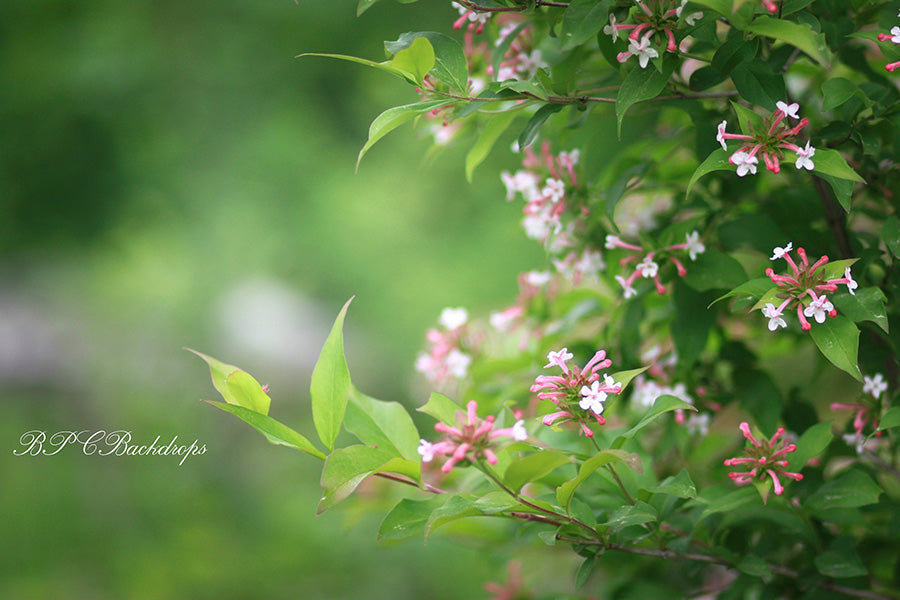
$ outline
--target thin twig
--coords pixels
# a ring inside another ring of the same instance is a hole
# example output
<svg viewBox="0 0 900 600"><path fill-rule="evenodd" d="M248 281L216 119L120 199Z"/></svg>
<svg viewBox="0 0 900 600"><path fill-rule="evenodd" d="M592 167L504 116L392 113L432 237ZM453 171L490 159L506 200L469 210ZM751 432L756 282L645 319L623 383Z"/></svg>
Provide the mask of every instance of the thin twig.
<svg viewBox="0 0 900 600"><path fill-rule="evenodd" d="M506 12L524 12L529 7L525 6L503 7L489 7L479 5L469 0L457 0L458 4L475 11L495 13ZM535 0L535 7L544 6L566 8L570 5L565 2L561 2L549 0Z"/></svg>
<svg viewBox="0 0 900 600"><path fill-rule="evenodd" d="M378 472L373 475L380 477L415 487L432 493L439 494L447 493L447 492L431 485L425 482L421 488L416 482L415 482L395 474L382 472Z"/></svg>

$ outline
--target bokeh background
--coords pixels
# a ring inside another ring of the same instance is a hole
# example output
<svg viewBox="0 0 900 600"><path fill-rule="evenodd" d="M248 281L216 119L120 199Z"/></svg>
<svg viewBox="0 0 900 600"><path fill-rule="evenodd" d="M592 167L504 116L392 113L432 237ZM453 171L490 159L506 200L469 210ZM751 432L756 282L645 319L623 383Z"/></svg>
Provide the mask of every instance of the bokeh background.
<svg viewBox="0 0 900 600"><path fill-rule="evenodd" d="M416 100L406 85L384 73L329 59L294 57L302 52L331 52L383 59L383 42L411 29L448 31L457 14L447 2L429 0L405 6L385 0L357 19L356 0L4 0L0 6L0 403L0 599L17 599L462 598L484 597L482 581L504 579L503 557L486 555L476 541L450 544L445 536L390 545L375 543L379 516L365 513L352 500L317 518L319 461L274 445L235 419L197 401L215 396L205 364L181 348L192 347L242 367L272 387L273 415L312 437L307 386L316 355L341 304L356 295L347 320L347 353L356 386L371 395L416 406L425 401L412 366L425 332L445 306L466 306L475 314L510 304L517 292L516 272L543 265L543 255L519 232L518 207L506 204L498 170L515 167L515 158L502 150L477 172L471 186L463 179L463 147L424 161L432 140L407 126L378 143L354 174L355 159L373 117L390 106ZM197 440L208 452L191 458L86 456L74 447L44 458L12 455L28 430L128 430L139 443ZM364 493L389 494L375 486Z"/></svg>

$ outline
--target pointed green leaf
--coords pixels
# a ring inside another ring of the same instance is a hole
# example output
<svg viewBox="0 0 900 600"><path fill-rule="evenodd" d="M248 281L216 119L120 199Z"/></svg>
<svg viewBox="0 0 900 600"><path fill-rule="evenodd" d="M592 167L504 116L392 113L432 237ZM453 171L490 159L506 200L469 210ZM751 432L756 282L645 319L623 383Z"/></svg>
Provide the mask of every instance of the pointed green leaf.
<svg viewBox="0 0 900 600"><path fill-rule="evenodd" d="M772 574L770 567L762 558L754 554L745 555L736 566L742 572L755 577L764 578L769 578Z"/></svg>
<svg viewBox="0 0 900 600"><path fill-rule="evenodd" d="M834 77L824 82L821 87L823 98L823 104L822 109L826 111L842 105L859 92L861 93L858 86L851 81L842 77Z"/></svg>
<svg viewBox="0 0 900 600"><path fill-rule="evenodd" d="M698 255L695 261L686 262L687 273L683 279L686 284L695 290L702 292L711 290L730 289L740 285L747 280L747 275L741 263L728 254L709 249Z"/></svg>
<svg viewBox="0 0 900 600"><path fill-rule="evenodd" d="M632 428L616 437L611 447L617 449L621 448L627 440L631 439L634 435L665 413L679 409L688 410L697 412L697 409L692 405L672 395L663 394L658 397L653 405L640 421Z"/></svg>
<svg viewBox="0 0 900 600"><path fill-rule="evenodd" d="M775 39L786 43L800 49L824 67L828 67L830 61L829 54L823 33L815 33L809 25L775 18L763 15L757 17L743 29L747 31Z"/></svg>
<svg viewBox="0 0 900 600"><path fill-rule="evenodd" d="M474 516L483 514L477 507L475 501L475 497L471 495L456 494L452 496L440 506L435 509L427 519L424 529L424 534L426 538L437 528L449 522L470 516Z"/></svg>
<svg viewBox="0 0 900 600"><path fill-rule="evenodd" d="M831 430L831 422L823 422L812 426L805 431L796 443L797 450L785 456L789 461L788 471L795 472L799 472L808 462L812 458L818 455L826 449L833 438Z"/></svg>
<svg viewBox="0 0 900 600"><path fill-rule="evenodd" d="M648 64L646 68L634 67L625 77L619 89L616 101L617 133L621 139L621 128L624 117L629 108L636 103L654 98L662 92L667 84L677 62L673 60L664 60L662 71L657 70L652 64Z"/></svg>
<svg viewBox="0 0 900 600"><path fill-rule="evenodd" d="M346 55L323 53L305 53L296 56L295 58L301 58L309 56L316 57L332 58L352 62L380 70L402 78L413 85L417 84L414 74L397 67L390 61L386 61L380 63L366 59Z"/></svg>
<svg viewBox="0 0 900 600"><path fill-rule="evenodd" d="M516 113L512 111L506 111L507 112L494 113L482 130L478 139L468 153L465 160L465 171L467 180L471 183L474 170L487 156L502 133L509 127L510 123L514 120Z"/></svg>
<svg viewBox="0 0 900 600"><path fill-rule="evenodd" d="M608 23L609 5L609 0L572 0L564 12L559 36L561 44L560 49L564 51L570 50L595 37L604 27Z"/></svg>
<svg viewBox="0 0 900 600"><path fill-rule="evenodd" d="M623 462L638 473L643 473L642 463L638 455L619 449L604 449L581 464L577 476L558 487L556 493L558 503L568 511L573 497L578 487L592 474L599 468L605 465L617 462Z"/></svg>
<svg viewBox="0 0 900 600"><path fill-rule="evenodd" d="M419 483L421 475L419 463L393 456L386 450L360 445L336 449L327 457L323 468L321 481L323 493L317 508L317 513L320 514L332 506L349 496L366 477L379 472L388 472L403 475Z"/></svg>
<svg viewBox="0 0 900 600"><path fill-rule="evenodd" d="M330 451L341 427L345 412L351 385L350 375L343 349L343 322L352 297L342 308L324 345L313 371L310 389L313 421L320 439Z"/></svg>
<svg viewBox="0 0 900 600"><path fill-rule="evenodd" d="M617 529L623 528L632 525L654 522L658 519L658 513L651 505L638 501L633 505L627 505L620 508L613 512L605 525Z"/></svg>
<svg viewBox="0 0 900 600"><path fill-rule="evenodd" d="M672 495L679 498L692 499L697 497L697 489L686 469L682 469L677 476L671 476L667 478L657 486L646 489L653 493L660 493Z"/></svg>
<svg viewBox="0 0 900 600"><path fill-rule="evenodd" d="M224 363L214 358L189 348L185 349L193 353L209 364L212 382L215 388L229 404L240 406L264 414L268 414L268 403L255 397L249 397L243 390L241 384L248 384L247 378L239 377L233 379L229 386L229 376L236 373L243 373L253 379L238 367ZM253 396L252 392L248 393Z"/></svg>
<svg viewBox="0 0 900 600"><path fill-rule="evenodd" d="M765 296L770 291L777 288L773 283L771 279L767 277L761 277L753 279L742 284L715 300L712 304L716 303L727 298L734 297L744 304L750 304Z"/></svg>
<svg viewBox="0 0 900 600"><path fill-rule="evenodd" d="M895 258L900 258L900 218L895 214L886 218L883 223L881 233L881 237L884 241L887 247Z"/></svg>
<svg viewBox="0 0 900 600"><path fill-rule="evenodd" d="M392 54L396 54L409 47L418 38L424 38L428 40L433 48L434 58L434 65L430 72L433 77L449 85L452 89L462 93L466 91L468 83L468 65L463 48L458 41L441 33L429 31L425 32L408 32L403 34L395 41L385 42L385 49Z"/></svg>
<svg viewBox="0 0 900 600"><path fill-rule="evenodd" d="M835 296L832 300L839 312L857 323L864 321L871 321L881 328L885 333L889 333L889 323L884 304L886 299L883 292L877 287L858 289L854 295L847 294Z"/></svg>
<svg viewBox="0 0 900 600"><path fill-rule="evenodd" d="M569 455L551 450L542 450L516 459L509 465L504 474L503 479L510 488L517 491L525 484L539 479L550 473L558 467L570 463Z"/></svg>
<svg viewBox="0 0 900 600"><path fill-rule="evenodd" d="M857 469L851 469L837 478L825 484L806 500L806 505L811 509L817 511L838 508L854 508L877 503L880 495L883 491L868 475Z"/></svg>
<svg viewBox="0 0 900 600"><path fill-rule="evenodd" d="M551 115L561 111L565 105L558 103L547 103L538 109L528 122L518 137L518 144L520 148L524 148L533 142L540 128Z"/></svg>
<svg viewBox="0 0 900 600"><path fill-rule="evenodd" d="M233 414L258 430L272 443L283 445L300 450L317 458L326 459L325 454L315 448L309 440L289 427L265 415L240 406L212 401L204 401L219 409Z"/></svg>
<svg viewBox="0 0 900 600"><path fill-rule="evenodd" d="M787 97L783 75L775 71L765 62L758 57L751 61L737 65L731 73L732 80L741 97L759 106L775 106L776 102Z"/></svg>
<svg viewBox="0 0 900 600"><path fill-rule="evenodd" d="M631 381L637 376L649 369L649 365L641 368L618 372L611 375L616 383L621 384L623 391Z"/></svg>
<svg viewBox="0 0 900 600"><path fill-rule="evenodd" d="M372 146L388 133L401 125L426 112L438 107L447 105L448 101L436 100L430 100L391 108L384 111L372 122L369 129L368 140L360 151L357 160L357 169L363 157Z"/></svg>
<svg viewBox="0 0 900 600"><path fill-rule="evenodd" d="M357 16L361 15L379 0L359 0L357 6Z"/></svg>
<svg viewBox="0 0 900 600"><path fill-rule="evenodd" d="M748 135L752 132L760 132L764 127L762 117L754 111L732 100L730 103L738 118L741 132ZM774 110L774 104L771 108Z"/></svg>
<svg viewBox="0 0 900 600"><path fill-rule="evenodd" d="M847 547L842 547L837 550L828 550L816 556L813 561L817 570L824 575L835 578L846 578L863 576L868 574L868 570L866 569L857 553L851 548Z"/></svg>
<svg viewBox="0 0 900 600"><path fill-rule="evenodd" d="M401 539L416 535L424 534L425 526L432 513L439 508L453 496L452 494L438 494L426 500L403 499L385 516L380 526L377 537L378 541Z"/></svg>
<svg viewBox="0 0 900 600"><path fill-rule="evenodd" d="M396 402L386 402L369 397L351 385L348 405L344 421L344 427L364 444L386 450L392 454L417 462L419 458L417 450L420 438L417 430L409 414L403 406Z"/></svg>
<svg viewBox="0 0 900 600"><path fill-rule="evenodd" d="M859 330L851 320L841 315L832 318L828 317L823 324L814 323L810 331L810 335L824 356L836 366L860 381L863 379L857 364L857 359L859 336Z"/></svg>
<svg viewBox="0 0 900 600"><path fill-rule="evenodd" d="M735 167L729 161L731 153L720 148L713 151L695 170L690 179L686 191L686 198L689 197L692 189L696 183L702 176L715 171L734 171Z"/></svg>
<svg viewBox="0 0 900 600"><path fill-rule="evenodd" d="M815 154L813 155L814 171L842 179L850 180L861 183L865 183L864 179L855 172L847 163L843 156L836 150L824 148L816 148Z"/></svg>
<svg viewBox="0 0 900 600"><path fill-rule="evenodd" d="M402 72L411 74L416 84L423 85L424 76L429 73L435 65L435 53L431 43L426 37L417 37L411 42L409 46L399 51L395 54L390 62L391 66Z"/></svg>
<svg viewBox="0 0 900 600"><path fill-rule="evenodd" d="M465 410L448 397L434 391L430 396L428 402L423 406L416 410L429 415L439 421L448 424L455 424L457 413L464 413Z"/></svg>
<svg viewBox="0 0 900 600"><path fill-rule="evenodd" d="M900 427L900 407L892 407L884 413L878 425L877 431L880 431L893 428Z"/></svg>
<svg viewBox="0 0 900 600"><path fill-rule="evenodd" d="M730 512L745 505L756 501L759 496L758 492L752 487L747 486L743 487L739 487L722 495L708 501L706 509L700 514L699 521L713 514L724 512Z"/></svg>
<svg viewBox="0 0 900 600"><path fill-rule="evenodd" d="M731 16L732 12L732 0L692 0L693 3L710 8L726 18Z"/></svg>
<svg viewBox="0 0 900 600"><path fill-rule="evenodd" d="M226 379L226 387L236 404L265 415L269 412L271 400L256 379L246 372L238 370L230 374Z"/></svg>

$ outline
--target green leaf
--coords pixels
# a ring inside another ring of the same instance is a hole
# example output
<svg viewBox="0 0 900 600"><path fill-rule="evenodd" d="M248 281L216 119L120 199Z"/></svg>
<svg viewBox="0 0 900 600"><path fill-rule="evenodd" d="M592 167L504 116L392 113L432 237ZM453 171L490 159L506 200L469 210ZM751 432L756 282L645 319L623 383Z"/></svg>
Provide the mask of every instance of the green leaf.
<svg viewBox="0 0 900 600"><path fill-rule="evenodd" d="M849 374L859 381L863 380L857 364L857 359L859 336L859 330L851 320L841 315L832 318L828 317L823 324L814 323L810 331L810 335L823 355L836 366Z"/></svg>
<svg viewBox="0 0 900 600"><path fill-rule="evenodd" d="M528 122L518 137L518 144L520 148L524 148L533 142L540 128L551 115L561 111L565 105L558 103L547 103L538 109Z"/></svg>
<svg viewBox="0 0 900 600"><path fill-rule="evenodd" d="M841 154L836 150L824 148L816 148L813 161L814 163L814 171L842 179L850 180L861 183L865 183L864 179L855 172L847 163Z"/></svg>
<svg viewBox="0 0 900 600"><path fill-rule="evenodd" d="M419 461L418 450L419 434L409 414L403 406L396 402L386 402L369 397L351 385L348 405L343 426L364 444L386 450L395 455L414 461Z"/></svg>
<svg viewBox="0 0 900 600"><path fill-rule="evenodd" d="M754 554L748 554L741 559L736 566L742 572L755 577L764 578L769 578L772 574L770 567L762 558Z"/></svg>
<svg viewBox="0 0 900 600"><path fill-rule="evenodd" d="M540 479L560 466L571 463L568 455L551 450L542 450L516 459L508 466L503 477L505 483L516 492L525 484Z"/></svg>
<svg viewBox="0 0 900 600"><path fill-rule="evenodd" d="M679 498L692 499L697 498L697 489L686 469L682 469L677 476L671 476L667 478L657 486L646 489L650 492L673 495Z"/></svg>
<svg viewBox="0 0 900 600"><path fill-rule="evenodd" d="M345 412L351 385L350 375L344 354L342 329L345 316L353 297L342 308L324 345L313 371L310 389L313 421L320 439L330 451L341 427Z"/></svg>
<svg viewBox="0 0 900 600"><path fill-rule="evenodd" d="M834 77L824 82L821 88L823 96L823 102L822 109L825 111L831 110L843 104L860 91L858 86L849 80L841 77Z"/></svg>
<svg viewBox="0 0 900 600"><path fill-rule="evenodd" d="M448 397L434 391L430 396L428 402L423 406L416 410L429 415L439 421L448 424L455 424L457 413L464 413L465 410Z"/></svg>
<svg viewBox="0 0 900 600"><path fill-rule="evenodd" d="M447 105L449 101L441 100L430 100L391 108L386 110L376 117L370 126L367 141L359 153L356 164L357 170L363 157L372 146L388 133L396 128L421 114L438 107Z"/></svg>
<svg viewBox="0 0 900 600"><path fill-rule="evenodd" d="M575 585L576 589L579 588L585 584L599 563L599 558L597 554L591 554L585 558L577 570L575 578Z"/></svg>
<svg viewBox="0 0 900 600"><path fill-rule="evenodd" d="M741 36L731 36L717 49L712 58L710 66L723 75L728 75L736 67L741 64L751 61L756 57L759 47L759 40L755 38L746 40Z"/></svg>
<svg viewBox="0 0 900 600"><path fill-rule="evenodd" d="M877 431L880 431L893 428L900 427L900 407L892 407L883 414L878 426Z"/></svg>
<svg viewBox="0 0 900 600"><path fill-rule="evenodd" d="M688 410L696 412L697 410L694 406L672 395L663 394L658 397L653 405L640 421L632 428L616 437L612 445L612 449L618 449L622 447L627 440L631 439L634 435L665 413L679 409Z"/></svg>
<svg viewBox="0 0 900 600"><path fill-rule="evenodd" d="M568 511L571 502L577 488L592 474L599 468L605 465L622 461L638 473L643 473L641 461L638 455L617 449L604 449L582 463L576 477L564 483L557 488L556 495L558 503Z"/></svg>
<svg viewBox="0 0 900 600"><path fill-rule="evenodd" d="M623 391L631 381L638 375L649 369L649 365L641 368L618 372L611 375L615 381L621 384Z"/></svg>
<svg viewBox="0 0 900 600"><path fill-rule="evenodd" d="M881 237L884 241L887 247L895 258L900 258L900 218L896 215L891 215L884 220L881 231Z"/></svg>
<svg viewBox="0 0 900 600"><path fill-rule="evenodd" d="M709 298L685 285L681 280L675 280L673 287L673 302L675 310L675 317L670 324L670 330L680 363L687 366L691 365L699 358L706 346L709 335L715 322L715 313L706 306L711 303Z"/></svg>
<svg viewBox="0 0 900 600"><path fill-rule="evenodd" d="M389 512L381 522L377 536L378 541L402 539L415 535L424 535L425 527L432 513L439 508L453 496L452 494L438 494L426 500L403 499Z"/></svg>
<svg viewBox="0 0 900 600"><path fill-rule="evenodd" d="M854 508L877 503L880 495L883 491L868 475L858 469L851 469L838 478L825 484L806 500L806 505L813 510L827 510L837 508Z"/></svg>
<svg viewBox="0 0 900 600"><path fill-rule="evenodd" d="M619 89L616 102L617 128L618 135L621 140L621 128L623 119L628 109L636 103L654 98L662 92L668 82L677 61L673 60L664 60L663 65L663 71L659 71L650 64L646 68L634 67L625 77Z"/></svg>
<svg viewBox="0 0 900 600"><path fill-rule="evenodd" d="M493 113L490 119L481 132L478 139L468 153L465 160L465 169L467 181L471 182L474 170L487 156L500 136L509 126L516 116L515 111L504 111L506 112Z"/></svg>
<svg viewBox="0 0 900 600"><path fill-rule="evenodd" d="M855 551L847 547L843 547L838 550L828 550L816 556L813 561L816 568L820 573L826 576L836 578L846 578L862 576L868 574L868 571Z"/></svg>
<svg viewBox="0 0 900 600"><path fill-rule="evenodd" d="M747 31L781 41L800 49L824 67L828 68L830 60L828 51L823 34L814 32L808 24L802 24L766 16L758 16L743 29Z"/></svg>
<svg viewBox="0 0 900 600"><path fill-rule="evenodd" d="M731 76L736 88L743 98L760 106L775 106L776 102L787 96L783 75L774 71L765 61L756 58L749 62L737 65L732 72Z"/></svg>
<svg viewBox="0 0 900 600"><path fill-rule="evenodd" d="M268 413L270 405L270 399L256 380L247 373L235 366L224 363L214 358L191 349L185 348L207 362L210 369L212 382L215 388L229 404L239 406L264 415Z"/></svg>
<svg viewBox="0 0 900 600"><path fill-rule="evenodd" d="M863 321L871 321L881 328L885 333L889 333L889 323L884 304L886 299L883 292L877 287L858 289L854 295L849 294L836 296L831 299L840 313L848 317L857 323Z"/></svg>
<svg viewBox="0 0 900 600"><path fill-rule="evenodd" d="M766 277L760 277L748 281L738 286L729 292L716 299L712 304L731 297L735 298L743 304L750 305L766 295L771 289L777 289L770 278Z"/></svg>
<svg viewBox="0 0 900 600"><path fill-rule="evenodd" d="M758 492L751 486L740 487L708 502L706 509L701 514L698 520L702 520L713 514L724 512L732 512L739 508L755 501L759 496Z"/></svg>
<svg viewBox="0 0 900 600"><path fill-rule="evenodd" d="M379 0L359 0L357 6L357 16L361 16L361 15Z"/></svg>
<svg viewBox="0 0 900 600"><path fill-rule="evenodd" d="M736 168L728 160L732 153L722 149L718 148L711 153L695 170L690 179L686 191L686 198L688 198L694 185L702 176L715 171L732 171Z"/></svg>
<svg viewBox="0 0 900 600"><path fill-rule="evenodd" d="M395 41L385 42L385 49L393 55L409 47L417 38L425 38L432 45L434 56L434 67L430 70L430 74L437 79L449 85L452 89L462 93L467 90L468 82L468 65L463 48L458 41L446 35L436 32L408 32L403 34Z"/></svg>
<svg viewBox="0 0 900 600"><path fill-rule="evenodd" d="M289 427L265 415L241 406L211 401L204 401L219 409L233 414L258 430L272 443L286 446L300 450L317 458L325 460L326 456L311 444L309 440Z"/></svg>
<svg viewBox="0 0 900 600"><path fill-rule="evenodd" d="M745 134L750 134L750 132L759 132L764 129L762 117L754 111L732 100L731 105L738 118L741 130Z"/></svg>
<svg viewBox="0 0 900 600"><path fill-rule="evenodd" d="M320 499L316 514L320 514L332 506L349 496L366 477L379 472L389 472L403 475L418 483L421 477L419 463L393 456L386 450L359 445L334 450L326 459L322 474L321 482L324 496Z"/></svg>
<svg viewBox="0 0 900 600"><path fill-rule="evenodd" d="M658 512L651 505L638 501L633 505L626 505L613 512L605 525L615 529L620 529L629 526L651 522L655 522L658 518Z"/></svg>
<svg viewBox="0 0 900 600"><path fill-rule="evenodd" d="M552 94L541 83L538 78L534 78L523 80L507 80L500 83L503 89L511 90L520 94L531 96L540 100L546 100Z"/></svg>
<svg viewBox="0 0 900 600"><path fill-rule="evenodd" d="M849 180L835 177L821 173L817 176L829 184L838 202L846 213L850 211L854 187L854 182Z"/></svg>
<svg viewBox="0 0 900 600"><path fill-rule="evenodd" d="M686 284L695 290L703 292L704 291L735 288L747 280L747 275L741 263L728 254L709 249L696 257L698 258L694 261L686 263L687 273L683 279Z"/></svg>
<svg viewBox="0 0 900 600"><path fill-rule="evenodd" d="M352 62L380 70L402 78L413 85L417 84L414 74L397 67L393 63L393 61L386 61L380 63L366 59L346 55L323 53L303 53L294 58L302 58L308 56L330 58Z"/></svg>
<svg viewBox="0 0 900 600"><path fill-rule="evenodd" d="M831 422L823 422L812 426L806 430L796 443L797 449L785 457L789 460L788 471L795 472L799 472L808 462L812 458L818 455L826 449L833 438L831 430Z"/></svg>
<svg viewBox="0 0 900 600"><path fill-rule="evenodd" d="M609 0L571 0L563 15L559 36L561 42L560 50L567 51L591 39L601 31L608 21L609 5Z"/></svg>
<svg viewBox="0 0 900 600"><path fill-rule="evenodd" d="M434 510L427 520L424 529L424 534L426 538L437 528L449 522L470 516L474 516L484 514L476 507L474 496L468 495L458 494L450 496L449 500Z"/></svg>
<svg viewBox="0 0 900 600"><path fill-rule="evenodd" d="M732 13L732 0L692 0L692 3L700 5L711 9L717 12L724 17L730 17Z"/></svg>
<svg viewBox="0 0 900 600"><path fill-rule="evenodd" d="M430 72L435 65L436 59L434 49L430 41L425 37L416 37L408 46L395 54L390 62L391 66L400 71L411 75L415 84L423 85L424 76Z"/></svg>

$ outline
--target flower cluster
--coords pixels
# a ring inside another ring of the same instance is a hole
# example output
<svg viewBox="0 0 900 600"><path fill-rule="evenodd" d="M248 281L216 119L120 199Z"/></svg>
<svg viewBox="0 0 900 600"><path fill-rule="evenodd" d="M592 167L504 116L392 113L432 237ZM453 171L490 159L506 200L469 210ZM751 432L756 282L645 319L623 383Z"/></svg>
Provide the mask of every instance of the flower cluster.
<svg viewBox="0 0 900 600"><path fill-rule="evenodd" d="M889 34L879 33L877 38L880 42L889 41L895 44L900 44L900 26L893 26L891 29ZM900 61L890 63L885 65L885 69L891 73L900 67ZM900 12L898 12L898 17L900 17Z"/></svg>
<svg viewBox="0 0 900 600"><path fill-rule="evenodd" d="M747 422L742 422L739 427L745 438L750 442L750 446L745 448L746 457L729 458L724 461L724 465L730 467L740 466L745 467L752 465L749 471L729 473L729 477L739 486L751 483L754 479L765 480L767 476L772 478L775 495L782 495L784 488L778 476L787 477L798 481L803 479L802 474L784 471L789 462L783 456L796 450L796 444L785 444L785 428L778 428L769 441L762 437L759 441L754 437Z"/></svg>
<svg viewBox="0 0 900 600"><path fill-rule="evenodd" d="M458 10L460 16L453 24L453 30L460 30L468 21L468 32L481 33L486 23L490 19L491 13L487 12L479 12L471 9L457 2L450 2L452 7Z"/></svg>
<svg viewBox="0 0 900 600"><path fill-rule="evenodd" d="M683 14L688 0L658 0L653 3L653 9L643 0L636 0L636 5L640 10L634 14L634 20L639 21L633 24L617 23L615 13L610 13L610 23L602 30L616 42L620 31L632 30L628 37L628 49L616 55L618 62L623 63L633 56L637 57L640 67L646 69L650 60L661 56L651 41L655 37L660 37L666 51L673 53L678 52L678 45L673 31L678 29L683 23L691 27L703 16L702 12Z"/></svg>
<svg viewBox="0 0 900 600"><path fill-rule="evenodd" d="M435 426L435 430L445 435L439 442L431 443L422 438L418 451L424 464L432 462L437 455L449 456L441 468L442 472L449 473L455 465L465 460L475 462L483 458L490 464L496 464L498 460L492 448L496 438L503 437L511 438L516 441L524 441L529 437L523 421L519 419L513 427L494 430L494 416L489 416L484 419L477 418L477 402L473 400L466 405L466 414L457 413L457 426L451 426L439 421Z"/></svg>
<svg viewBox="0 0 900 600"><path fill-rule="evenodd" d="M666 289L659 279L660 259L667 259L675 265L679 276L683 277L687 272L682 262L670 253L676 250L683 250L687 252L691 260L696 260L697 255L705 252L705 246L700 240L698 231L694 231L686 235L686 242L668 246L659 250L647 252L643 247L623 241L620 237L611 234L606 236L606 249L625 249L632 252L619 261L620 266L624 266L630 263L640 260L636 265L634 270L627 278L617 274L615 278L624 289L624 296L627 300L638 293L633 286L634 281L639 277L653 280L658 294L666 294Z"/></svg>
<svg viewBox="0 0 900 600"><path fill-rule="evenodd" d="M861 398L855 403L831 403L830 410L852 410L856 412L852 423L854 433L843 436L846 442L856 447L857 452L861 452L865 445L866 439L863 433L865 426L871 423L873 430L877 430L879 418L881 413L881 394L886 391L888 386L881 373L877 373L873 376L864 376L864 384Z"/></svg>
<svg viewBox="0 0 900 600"><path fill-rule="evenodd" d="M466 376L471 359L470 355L462 350L465 327L468 320L468 312L462 308L447 308L442 311L439 321L441 329L429 329L426 333L426 338L430 345L428 353L420 353L415 364L416 370L423 373L430 381L439 384L455 379L462 379Z"/></svg>
<svg viewBox="0 0 900 600"><path fill-rule="evenodd" d="M807 141L803 148L794 143L797 135L809 122L807 118L800 119L796 126L790 127L783 122L786 117L798 119L799 104L778 101L774 112L760 132L751 131L751 135L726 133L727 121L722 120L717 129L717 139L724 150L728 151L727 140L739 140L743 145L729 157L729 162L735 166L739 177L757 173L758 156L762 156L767 169L774 173L780 173L780 161L784 159L784 150L790 150L796 154L795 165L797 169L813 170L815 166L812 158L815 154L815 148Z"/></svg>
<svg viewBox="0 0 900 600"><path fill-rule="evenodd" d="M599 371L612 365L612 361L606 358L605 350L599 350L583 368L576 366L571 367L566 363L574 357L566 347L559 351L551 351L547 356L549 363L543 368L558 367L562 370L562 375L558 376L539 375L530 389L530 393L536 393L539 399L552 401L560 410L543 416L542 423L549 426L560 420L570 420L579 422L584 435L591 438L594 434L586 422L586 417L593 417L599 425L605 424L606 420L602 415L609 394L619 394L623 387L607 374L602 374L602 383Z"/></svg>
<svg viewBox="0 0 900 600"><path fill-rule="evenodd" d="M779 327L786 328L787 324L783 317L783 311L795 307L803 331L807 331L812 328L808 318L812 318L818 323L824 323L826 316L834 317L837 313L832 303L828 300L826 293L835 292L840 284L846 285L849 292L853 295L858 284L852 277L849 266L845 270L842 278L827 278L822 268L829 260L827 256L823 256L811 266L804 248L796 249L801 261L799 267L789 254L793 244L789 242L784 248L776 247L770 260L785 259L793 273L785 275L777 275L771 267L766 269L766 274L779 288L775 297L783 301L776 307L773 302L767 302L761 309L765 317L769 319L768 325L769 331L776 331Z"/></svg>

